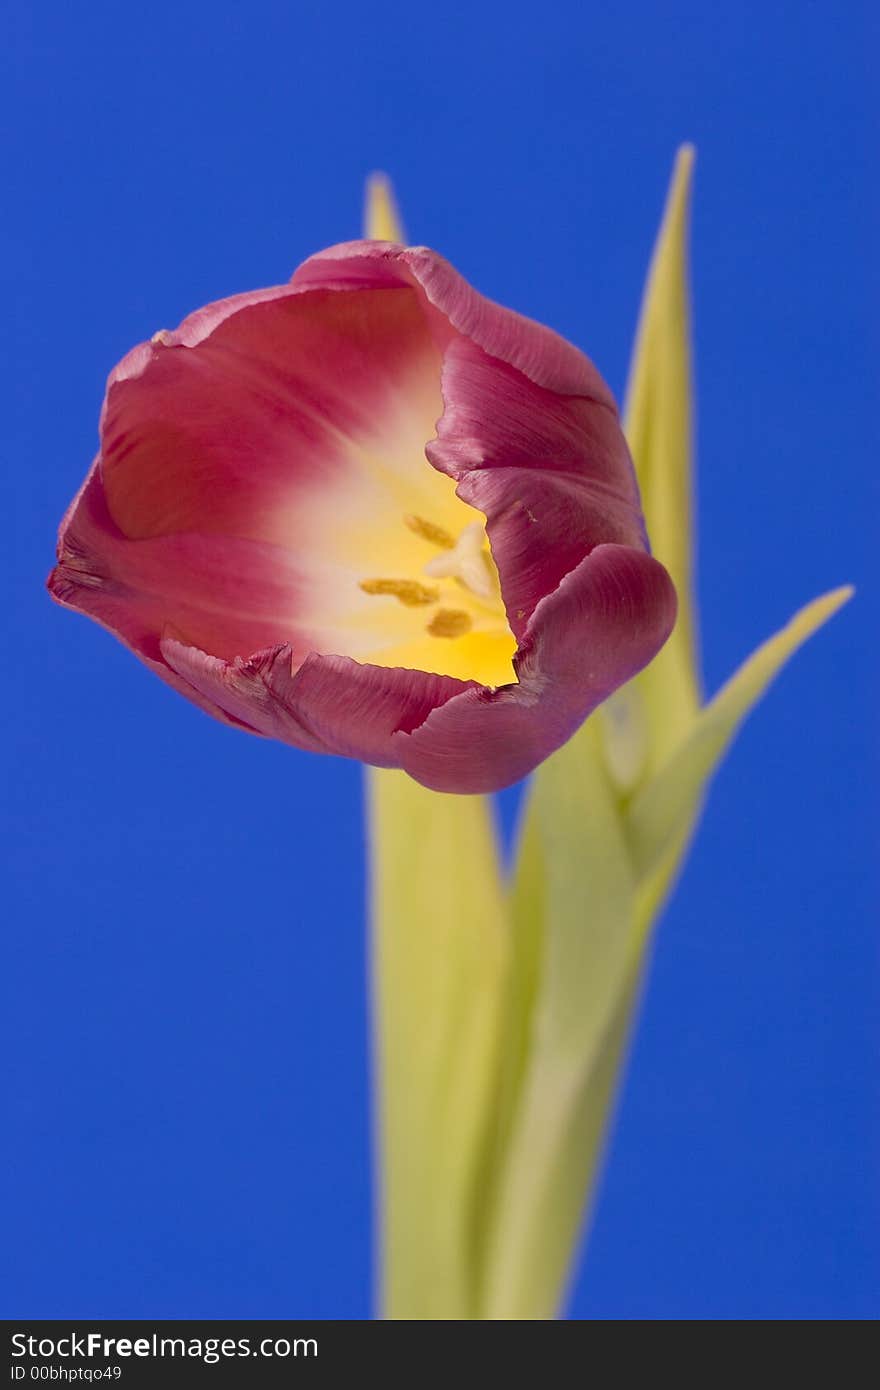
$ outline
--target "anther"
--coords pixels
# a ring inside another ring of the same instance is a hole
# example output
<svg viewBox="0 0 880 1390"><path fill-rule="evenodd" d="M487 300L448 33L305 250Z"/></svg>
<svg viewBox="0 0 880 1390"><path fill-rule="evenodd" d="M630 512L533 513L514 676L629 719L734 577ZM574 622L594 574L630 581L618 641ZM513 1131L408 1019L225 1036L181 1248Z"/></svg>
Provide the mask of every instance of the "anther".
<svg viewBox="0 0 880 1390"><path fill-rule="evenodd" d="M438 591L415 580L378 578L361 581L359 585L362 591L370 595L381 595L394 597L405 606L412 607L425 606L437 601Z"/></svg>
<svg viewBox="0 0 880 1390"><path fill-rule="evenodd" d="M463 610L441 609L435 613L427 627L427 631L433 637L454 638L460 637L470 631L472 627L472 618Z"/></svg>
<svg viewBox="0 0 880 1390"><path fill-rule="evenodd" d="M453 537L442 527L432 522L415 515L408 515L404 517L404 524L418 536L426 541L443 549L453 549L455 543Z"/></svg>

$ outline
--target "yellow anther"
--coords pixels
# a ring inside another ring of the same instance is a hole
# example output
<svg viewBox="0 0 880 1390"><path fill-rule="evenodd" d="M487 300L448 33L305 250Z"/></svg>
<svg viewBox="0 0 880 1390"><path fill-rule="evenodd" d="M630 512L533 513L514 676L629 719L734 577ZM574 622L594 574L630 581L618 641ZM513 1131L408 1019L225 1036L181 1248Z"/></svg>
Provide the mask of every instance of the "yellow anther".
<svg viewBox="0 0 880 1390"><path fill-rule="evenodd" d="M166 329L162 329L155 333L151 339L151 344L155 346L167 346L171 345L172 340L170 332Z"/></svg>
<svg viewBox="0 0 880 1390"><path fill-rule="evenodd" d="M470 631L472 627L472 619L467 613L461 610L445 609L440 608L434 615L427 627L428 633L434 637L453 638L459 637Z"/></svg>
<svg viewBox="0 0 880 1390"><path fill-rule="evenodd" d="M430 543L444 549L453 549L455 543L453 537L442 527L432 522L415 515L406 515L404 519L405 525L418 536Z"/></svg>
<svg viewBox="0 0 880 1390"><path fill-rule="evenodd" d="M425 606L437 601L438 591L415 580L378 578L360 581L360 589L370 595L380 595L396 597L403 605L410 607Z"/></svg>

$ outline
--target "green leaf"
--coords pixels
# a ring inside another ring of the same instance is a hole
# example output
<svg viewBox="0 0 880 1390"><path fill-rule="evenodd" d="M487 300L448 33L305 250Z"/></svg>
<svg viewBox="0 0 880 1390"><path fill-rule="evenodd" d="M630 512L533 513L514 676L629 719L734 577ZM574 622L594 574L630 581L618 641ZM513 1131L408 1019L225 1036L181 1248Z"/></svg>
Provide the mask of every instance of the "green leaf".
<svg viewBox="0 0 880 1390"><path fill-rule="evenodd" d="M610 759L628 769L621 787L624 792L660 766L687 731L700 705L700 681L696 654L697 620L693 590L694 548L692 454L692 382L688 280L688 226L694 153L691 146L683 146L678 153L644 292L624 410L624 426L638 476L645 518L653 553L669 569L678 593L678 619L669 641L645 671L609 701L602 714ZM624 703L628 708L629 719L614 718Z"/></svg>
<svg viewBox="0 0 880 1390"><path fill-rule="evenodd" d="M644 925L635 915L637 884L625 827L626 798L684 735L699 706L690 594L692 567L689 313L685 272L687 214L693 154L687 147L679 154L644 297L628 395L627 426L655 552L667 564L679 588L680 619L673 637L648 671L627 686L558 753L535 772L524 814L520 853L512 897L511 984L504 1020L503 1067L494 1152L494 1193L486 1241L484 1308L488 1317L552 1317L557 1311L589 1192L593 1190L641 977Z"/></svg>
<svg viewBox="0 0 880 1390"><path fill-rule="evenodd" d="M620 1056L629 1029L629 1007L639 974L639 957L629 925L634 883L615 795L597 747L598 726L591 720L572 741L542 766L532 779L513 896L512 968L502 1047L502 1067L484 1272L482 1316L493 1319L553 1318L580 1228L586 1194L597 1170Z"/></svg>

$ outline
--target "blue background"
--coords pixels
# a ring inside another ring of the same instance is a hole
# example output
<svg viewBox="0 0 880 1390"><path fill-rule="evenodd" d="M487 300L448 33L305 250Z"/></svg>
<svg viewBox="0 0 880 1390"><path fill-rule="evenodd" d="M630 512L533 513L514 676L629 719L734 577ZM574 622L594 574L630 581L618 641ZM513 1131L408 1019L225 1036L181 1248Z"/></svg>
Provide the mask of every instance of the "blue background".
<svg viewBox="0 0 880 1390"><path fill-rule="evenodd" d="M3 1316L367 1317L371 1256L360 769L232 734L175 697L97 627L52 606L42 590L58 521L93 455L104 376L129 346L211 298L283 279L310 250L359 234L362 177L378 165L394 175L412 238L440 248L486 293L550 323L586 348L621 392L641 288L675 146L685 138L699 145L694 235L700 474L700 592L709 690L803 601L847 579L861 587L857 600L799 655L747 727L717 781L697 846L662 929L593 1236L571 1303L576 1318L864 1318L878 1314L876 852L876 390L877 103L870 91L879 37L867 3L560 3L406 4L61 3L20 6L5 21L0 261L6 318L0 423L5 471L3 751L7 769L3 1032L9 1077Z"/></svg>

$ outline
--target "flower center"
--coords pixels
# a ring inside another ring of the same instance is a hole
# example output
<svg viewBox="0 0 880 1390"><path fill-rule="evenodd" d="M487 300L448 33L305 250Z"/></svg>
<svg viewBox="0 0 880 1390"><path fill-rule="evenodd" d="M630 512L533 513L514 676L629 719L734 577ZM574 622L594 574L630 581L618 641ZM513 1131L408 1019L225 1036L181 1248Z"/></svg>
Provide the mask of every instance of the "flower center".
<svg viewBox="0 0 880 1390"><path fill-rule="evenodd" d="M418 631L442 643L461 643L471 646L475 662L468 662L469 653L460 652L463 663L485 668L487 651L493 650L491 681L484 669L474 675L486 683L506 683L515 678L510 662L515 646L506 618L497 569L490 549L483 521L469 522L455 538L446 528L417 514L403 517L404 526L425 545L425 557L418 579L412 575L364 578L358 584L365 594L391 600L413 611L414 638ZM438 664L445 670L450 663L442 657ZM436 658L431 664L431 670L438 666Z"/></svg>

